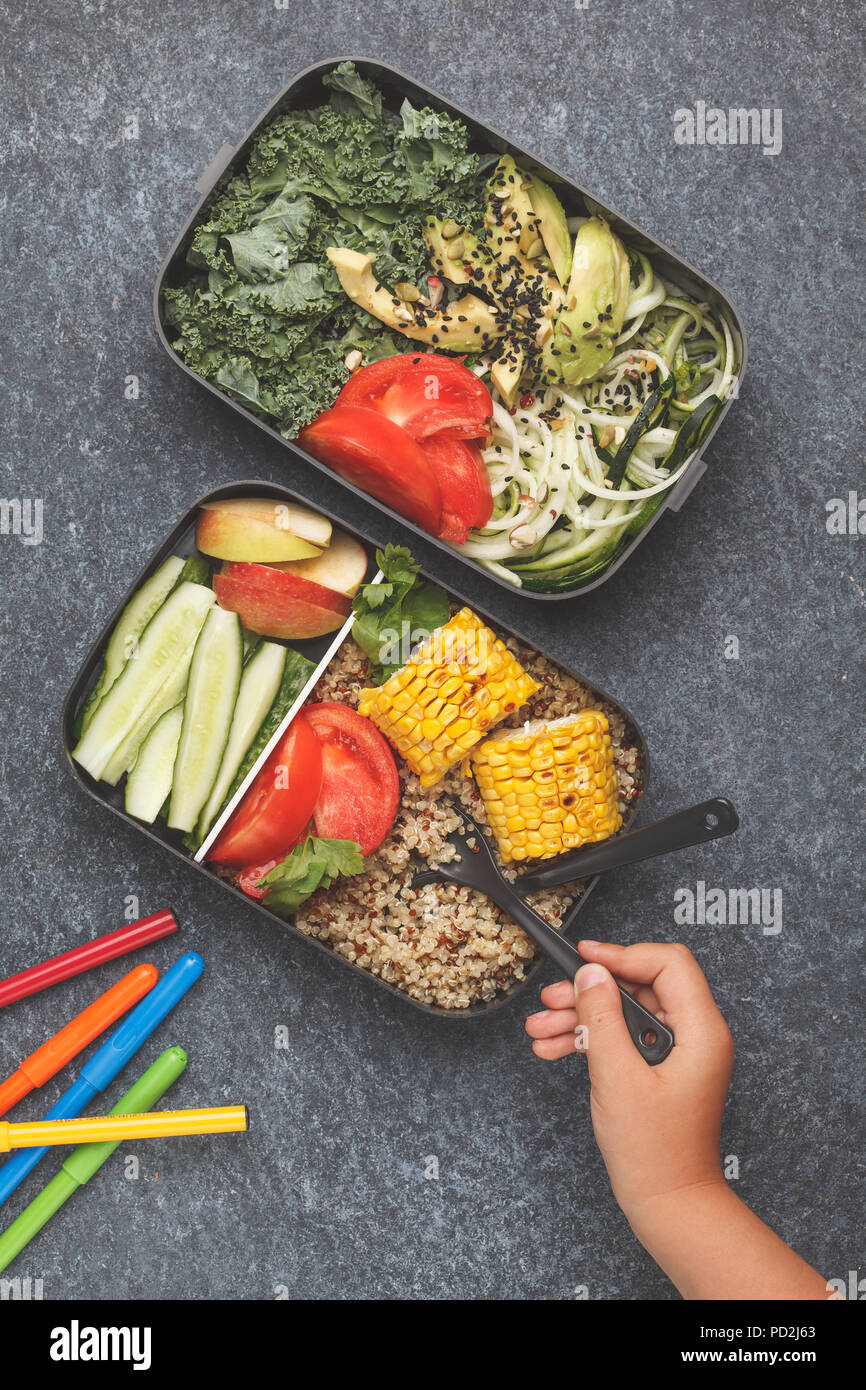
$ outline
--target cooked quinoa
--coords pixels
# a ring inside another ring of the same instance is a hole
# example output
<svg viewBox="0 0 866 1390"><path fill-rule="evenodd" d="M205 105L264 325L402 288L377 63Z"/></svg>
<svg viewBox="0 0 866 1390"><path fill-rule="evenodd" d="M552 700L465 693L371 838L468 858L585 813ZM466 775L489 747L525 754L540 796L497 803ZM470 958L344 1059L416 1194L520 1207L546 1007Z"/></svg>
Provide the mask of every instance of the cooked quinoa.
<svg viewBox="0 0 866 1390"><path fill-rule="evenodd" d="M450 803L462 803L489 836L482 801L474 781L455 768L430 790L397 758L402 790L399 813L389 837L368 859L366 872L312 895L294 919L296 927L328 944L347 959L425 1003L449 1010L464 1009L479 1001L489 1001L521 980L537 952L534 944L486 896L458 885L432 884L414 890L411 880L418 871L445 863L457 853L446 837L460 824ZM518 726L528 719L553 719L588 706L601 708L608 717L618 784L620 810L624 815L641 790L641 771L632 732L619 712L549 660L513 638L505 642L527 672L538 681L542 689L498 727ZM366 657L351 639L346 641L310 696L311 701L338 701L357 708L360 692L366 683ZM556 929L585 886L579 883L533 895L529 901Z"/></svg>

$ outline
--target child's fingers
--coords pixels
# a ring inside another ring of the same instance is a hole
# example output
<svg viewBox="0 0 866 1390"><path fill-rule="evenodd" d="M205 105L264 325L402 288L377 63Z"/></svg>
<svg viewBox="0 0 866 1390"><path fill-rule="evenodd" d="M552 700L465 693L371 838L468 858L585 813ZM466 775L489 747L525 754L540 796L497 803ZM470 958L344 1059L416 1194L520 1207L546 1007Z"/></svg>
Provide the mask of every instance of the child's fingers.
<svg viewBox="0 0 866 1390"><path fill-rule="evenodd" d="M631 987L630 991L635 999L663 1022L665 1021L665 1012L651 986L640 985Z"/></svg>
<svg viewBox="0 0 866 1390"><path fill-rule="evenodd" d="M537 1039L549 1039L568 1032L574 1033L577 1023L577 1014L575 1008L556 1010L546 1010L531 1016L526 1020L525 1029L530 1036Z"/></svg>
<svg viewBox="0 0 866 1390"><path fill-rule="evenodd" d="M532 1049L536 1056L544 1060L556 1060L568 1055L572 1055L579 1050L576 1045L577 1035L573 1031L555 1038L539 1039L533 1040Z"/></svg>
<svg viewBox="0 0 866 1390"><path fill-rule="evenodd" d="M533 1014L527 1022L527 1031L533 1036L551 1036L549 1032L536 1031L534 1020L539 1020L547 1012L574 1011L574 987L571 981L563 981L547 987L541 991L540 998L546 1009L540 1013ZM654 991L651 986L630 984L625 981L623 987L646 1008L664 1021L664 1011ZM572 1027L576 1024L576 1011L574 1021L565 1025ZM528 1026L533 1022L533 1027Z"/></svg>
<svg viewBox="0 0 866 1390"><path fill-rule="evenodd" d="M621 979L640 985L651 986L658 1004L675 1030L698 1030L710 1016L717 1017L718 1010L703 972L692 954L679 943L644 943L628 947L590 941L580 941L579 950L586 960L599 962Z"/></svg>
<svg viewBox="0 0 866 1390"><path fill-rule="evenodd" d="M540 994L540 999L546 1008L553 1009L574 1008L574 986L572 980L565 980L545 987Z"/></svg>

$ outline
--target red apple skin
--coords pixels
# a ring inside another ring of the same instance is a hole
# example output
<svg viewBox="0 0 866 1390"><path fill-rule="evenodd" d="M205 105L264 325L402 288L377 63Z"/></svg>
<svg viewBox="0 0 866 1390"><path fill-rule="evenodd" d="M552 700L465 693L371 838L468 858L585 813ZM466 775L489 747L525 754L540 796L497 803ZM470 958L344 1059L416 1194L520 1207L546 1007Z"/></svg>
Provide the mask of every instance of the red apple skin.
<svg viewBox="0 0 866 1390"><path fill-rule="evenodd" d="M340 627L351 611L351 600L347 596L295 575L254 563L230 562L213 579L214 590L221 606L238 614L244 626L261 635L291 640L300 640L324 635Z"/></svg>

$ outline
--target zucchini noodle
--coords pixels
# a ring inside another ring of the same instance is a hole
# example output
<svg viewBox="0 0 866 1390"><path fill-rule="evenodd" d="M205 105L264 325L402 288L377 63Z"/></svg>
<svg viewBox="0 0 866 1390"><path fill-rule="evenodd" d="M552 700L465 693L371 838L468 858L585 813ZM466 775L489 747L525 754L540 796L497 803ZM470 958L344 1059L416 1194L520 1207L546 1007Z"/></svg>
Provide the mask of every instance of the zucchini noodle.
<svg viewBox="0 0 866 1390"><path fill-rule="evenodd" d="M493 435L483 452L495 507L487 527L473 531L459 550L514 586L575 588L606 567L655 512L666 494L687 471L711 422L736 380L738 352L737 336L723 315L706 303L690 300L655 272L649 256L632 251L632 289L613 357L594 379L573 388L525 384L510 411L491 385L494 404ZM477 360L474 371L485 378L491 358ZM607 475L619 450L615 477L622 480L613 486ZM632 427L644 407L635 440Z"/></svg>

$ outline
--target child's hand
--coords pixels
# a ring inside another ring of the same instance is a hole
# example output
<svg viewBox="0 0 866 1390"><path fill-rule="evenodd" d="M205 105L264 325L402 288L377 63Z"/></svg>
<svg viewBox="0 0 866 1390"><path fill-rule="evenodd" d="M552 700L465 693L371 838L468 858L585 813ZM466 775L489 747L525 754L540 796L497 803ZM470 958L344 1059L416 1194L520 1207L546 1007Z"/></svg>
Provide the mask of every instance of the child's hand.
<svg viewBox="0 0 866 1390"><path fill-rule="evenodd" d="M541 995L546 1010L527 1019L526 1028L537 1056L552 1060L581 1049L584 1030L591 1085L591 1112L596 1139L607 1167L615 1197L630 1219L637 1217L641 1204L663 1195L701 1184L724 1184L719 1155L720 1126L733 1062L733 1044L726 1022L716 1006L703 973L690 952L681 945L644 944L627 947L584 941L578 947L587 963L577 973L574 986L569 980L546 988ZM666 1061L652 1068L638 1054L626 1027L616 984L612 971L640 1002L673 1030L676 1044Z"/></svg>
<svg viewBox="0 0 866 1390"><path fill-rule="evenodd" d="M687 1299L826 1299L830 1286L758 1218L733 1192L722 1175L719 1153L720 1128L733 1059L733 1041L698 964L684 946L643 944L626 948L582 940L578 946L587 963L578 972L573 986L568 980L541 991L545 1010L526 1021L536 1055L553 1060L575 1051L585 1029L594 1131L617 1199L638 1238ZM634 1047L624 1021L619 994L611 971L675 1033L675 1047L662 1064L650 1068Z"/></svg>

